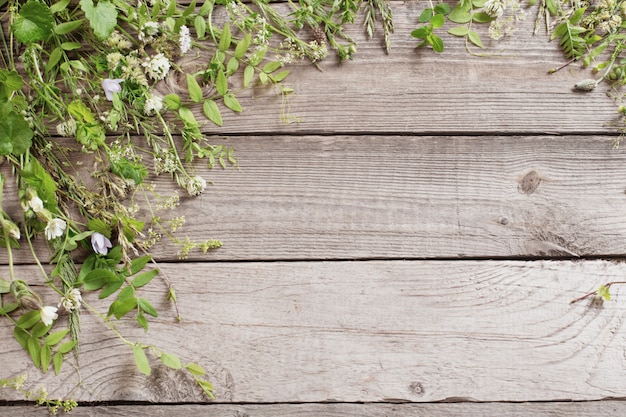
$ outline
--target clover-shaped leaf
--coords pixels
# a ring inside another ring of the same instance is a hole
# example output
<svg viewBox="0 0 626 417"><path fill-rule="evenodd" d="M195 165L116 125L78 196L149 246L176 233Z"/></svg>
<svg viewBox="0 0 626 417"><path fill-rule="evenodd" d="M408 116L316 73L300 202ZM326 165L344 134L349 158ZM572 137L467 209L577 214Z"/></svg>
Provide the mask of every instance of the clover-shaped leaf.
<svg viewBox="0 0 626 417"><path fill-rule="evenodd" d="M17 39L23 43L30 43L40 41L46 39L52 33L53 23L52 13L46 4L30 0L21 7L19 17L14 23L12 28Z"/></svg>

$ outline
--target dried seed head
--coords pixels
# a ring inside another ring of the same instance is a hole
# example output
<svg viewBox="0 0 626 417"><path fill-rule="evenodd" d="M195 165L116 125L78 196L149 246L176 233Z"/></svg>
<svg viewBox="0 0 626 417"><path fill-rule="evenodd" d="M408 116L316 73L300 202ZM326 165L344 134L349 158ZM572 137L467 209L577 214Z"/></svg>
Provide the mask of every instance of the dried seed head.
<svg viewBox="0 0 626 417"><path fill-rule="evenodd" d="M319 45L322 45L326 43L327 39L324 29L319 26L313 26L311 27L313 35L315 41L317 41Z"/></svg>
<svg viewBox="0 0 626 417"><path fill-rule="evenodd" d="M599 82L594 79L585 79L574 85L576 86L574 86L576 90L583 91L591 91L595 89L598 83Z"/></svg>

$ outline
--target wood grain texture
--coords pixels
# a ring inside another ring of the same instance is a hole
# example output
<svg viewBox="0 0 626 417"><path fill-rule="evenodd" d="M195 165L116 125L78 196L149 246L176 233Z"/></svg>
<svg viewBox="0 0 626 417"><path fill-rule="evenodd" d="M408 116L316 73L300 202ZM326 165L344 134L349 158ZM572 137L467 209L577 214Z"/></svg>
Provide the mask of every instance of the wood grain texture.
<svg viewBox="0 0 626 417"><path fill-rule="evenodd" d="M72 411L71 415L75 417L94 417L98 416L125 417L131 415L138 417L182 417L195 416L218 417L305 417L309 416L322 417L408 417L525 417L529 416L538 417L622 417L626 412L626 403L621 401L601 401L597 402L567 403L523 403L517 404L495 403L417 404L284 404L262 405L229 405L221 404L201 405L100 406L94 407L82 406ZM24 406L15 406L4 409L14 417L32 417L44 415L45 411L40 408Z"/></svg>
<svg viewBox="0 0 626 417"><path fill-rule="evenodd" d="M240 163L239 169L207 170L198 165L197 173L214 182L201 197L188 198L181 189L182 205L175 211L158 213L164 218L185 215L187 223L178 233L197 241L214 238L224 241L224 248L204 254L199 251L190 253L190 260L249 260L494 257L608 256L625 254L626 172L626 152L612 149L612 138L604 136L434 137L395 136L269 137L247 136L218 141L235 147ZM165 238L153 250L160 260L177 260L178 247ZM175 187L169 176L152 177L161 193L168 194ZM8 200L4 207L16 219L20 218L21 210L17 201ZM27 249L15 252L20 262L32 262ZM13 181L7 180L5 195L15 195ZM150 219L146 210L139 214L145 220Z"/></svg>
<svg viewBox="0 0 626 417"><path fill-rule="evenodd" d="M615 287L612 301L597 309L587 303L569 304L570 300L608 281L624 278L626 265L607 262L522 261L374 261L364 262L187 263L161 266L174 281L184 322L176 324L172 309L162 304L165 288L154 287L141 292L162 311L161 317L152 321L148 335L131 324L118 326L127 338L155 345L178 354L184 361L196 360L209 371L219 402L340 402L525 401L594 400L626 396L626 368L623 289ZM9 342L12 333L6 321L2 322L1 378L28 371L33 389L44 383L53 397L69 395L80 401L142 401L173 403L204 401L187 375L155 366L151 377L144 377L135 369L131 351L89 314L82 314L81 382L68 366L59 377L38 375L17 343ZM21 399L3 389L2 400ZM23 277L36 275L29 268L21 267ZM43 302L53 304L57 296L46 295ZM102 306L92 295L87 300Z"/></svg>
<svg viewBox="0 0 626 417"><path fill-rule="evenodd" d="M421 2L404 2L392 1L391 5L394 17L395 32L392 36L392 51L385 53L380 39L367 40L360 19L346 31L359 44L355 60L340 64L333 57L322 62L319 70L307 63L295 64L288 67L292 72L285 83L296 90L289 100L288 114L301 119L299 123L283 123L280 118L282 98L267 90L237 91L239 77L233 77L231 86L244 107L244 113L236 114L224 109L224 125L221 129L207 123L205 131L218 134L255 133L347 134L364 133L388 134L469 133L600 133L618 133L613 125L619 121L614 102L604 94L609 88L603 84L593 93L573 92L574 83L594 75L575 65L551 75L547 73L549 69L558 67L566 61L556 42L549 42L549 36L543 33L533 36L536 8L529 8L527 20L520 22L514 37L499 43L490 44L485 27L473 27L481 32L488 50L474 51L488 56L474 56L468 53L463 39L446 35L443 28L446 49L442 55L428 49L416 47L419 42L409 35L417 26L417 18L426 5ZM160 89L164 93L173 91L187 94L183 77L171 77ZM180 63L185 68L196 69L211 56L202 58L190 57ZM285 14L290 13L287 5L275 5ZM202 108L196 107L195 112L202 119Z"/></svg>

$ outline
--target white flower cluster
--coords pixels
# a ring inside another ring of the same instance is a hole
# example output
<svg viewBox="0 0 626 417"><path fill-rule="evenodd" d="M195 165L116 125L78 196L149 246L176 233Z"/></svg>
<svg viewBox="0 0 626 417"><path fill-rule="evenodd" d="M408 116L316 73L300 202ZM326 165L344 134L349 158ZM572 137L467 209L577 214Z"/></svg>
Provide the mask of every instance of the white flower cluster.
<svg viewBox="0 0 626 417"><path fill-rule="evenodd" d="M183 54L183 55L187 53L191 47L191 38L189 29L186 25L182 25L180 29L179 42L181 54Z"/></svg>
<svg viewBox="0 0 626 417"><path fill-rule="evenodd" d="M127 39L116 30L111 33L111 35L103 42L108 46L113 48L117 48L119 50L130 50L133 46L132 42Z"/></svg>
<svg viewBox="0 0 626 417"><path fill-rule="evenodd" d="M163 151L162 153L154 158L154 166L155 174L158 175L162 173L175 173L178 169L178 165L176 157L174 153L169 151Z"/></svg>
<svg viewBox="0 0 626 417"><path fill-rule="evenodd" d="M159 32L159 23L149 21L143 24L140 29L138 35L139 40L145 43L149 43L153 41L155 37Z"/></svg>
<svg viewBox="0 0 626 417"><path fill-rule="evenodd" d="M169 61L165 55L160 53L151 58L147 59L142 64L148 77L149 77L156 81L161 80L165 78L169 71L171 66Z"/></svg>
<svg viewBox="0 0 626 417"><path fill-rule="evenodd" d="M80 308L82 301L82 296L80 290L76 288L74 288L67 292L61 301L61 305L63 306L66 311L72 311Z"/></svg>
<svg viewBox="0 0 626 417"><path fill-rule="evenodd" d="M77 125L75 119L74 119L70 117L69 119L64 122L58 124L56 127L57 132L60 136L65 137L73 137L76 133Z"/></svg>
<svg viewBox="0 0 626 417"><path fill-rule="evenodd" d="M187 191L189 195L193 196L197 196L201 194L204 190L206 186L206 182L203 178L199 176L194 177L189 179L186 186Z"/></svg>
<svg viewBox="0 0 626 417"><path fill-rule="evenodd" d="M149 93L147 98L144 104L143 111L145 115L150 116L160 112L163 107L163 99L159 96Z"/></svg>
<svg viewBox="0 0 626 417"><path fill-rule="evenodd" d="M504 14L505 6L502 0L487 0L483 7L484 12L491 17L496 18L500 17Z"/></svg>

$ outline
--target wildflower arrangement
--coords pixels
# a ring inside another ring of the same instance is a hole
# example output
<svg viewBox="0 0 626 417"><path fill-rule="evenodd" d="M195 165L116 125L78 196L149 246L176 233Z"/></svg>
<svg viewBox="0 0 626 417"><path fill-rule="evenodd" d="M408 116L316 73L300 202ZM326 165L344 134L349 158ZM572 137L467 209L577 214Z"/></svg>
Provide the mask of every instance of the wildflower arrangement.
<svg viewBox="0 0 626 417"><path fill-rule="evenodd" d="M59 373L67 360L79 361L80 313L86 311L96 315L129 347L139 371L149 376L154 361L169 368L186 370L209 398L213 391L202 367L158 348L126 340L114 325L116 320L132 317L147 332L150 318L159 314L141 290L160 274L149 249L165 235L181 245L179 256L184 259L192 249L206 251L222 246L219 240L197 242L178 238L173 232L183 224L184 218L163 219L156 211L179 205L179 195L160 197L150 183L150 176L168 175L190 199L205 192L208 180L194 173L198 163L226 168L237 164L233 149L213 143L206 131L223 124L223 111L243 112L237 96L245 88L264 86L286 96L292 91L283 84L290 72L283 67L293 60L306 59L316 64L334 50L341 60L351 59L356 50L354 42L343 32L343 25L353 22L360 7L367 4L370 32L386 5L382 0L303 1L288 4L290 12L281 14L266 1L214 0L183 5L173 0L122 1L118 0L0 0L0 171L0 246L4 247L9 266L9 276L0 277L0 316L12 323L16 340L40 371ZM19 277L13 267L15 250L29 250L41 272L41 277ZM21 203L20 213L6 211L2 196L7 180L17 191L10 199ZM112 300L107 312L98 312L83 295L96 291L99 298ZM54 408L73 409L75 402L55 402L31 393L26 396ZM184 81L187 89L183 95L170 89L168 79L175 76ZM2 381L2 386L22 390L23 376ZM173 286L163 277L169 287L165 297L177 308ZM39 253L37 242L44 242L50 254ZM147 207L150 218L139 217L140 207ZM89 171L79 166L89 160Z"/></svg>

